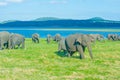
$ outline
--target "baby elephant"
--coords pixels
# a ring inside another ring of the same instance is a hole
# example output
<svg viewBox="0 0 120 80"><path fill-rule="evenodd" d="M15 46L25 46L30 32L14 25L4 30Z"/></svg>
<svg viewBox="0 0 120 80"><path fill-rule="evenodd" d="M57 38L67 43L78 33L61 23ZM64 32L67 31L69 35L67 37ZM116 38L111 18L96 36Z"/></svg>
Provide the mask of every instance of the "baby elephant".
<svg viewBox="0 0 120 80"><path fill-rule="evenodd" d="M32 41L35 43L39 43L39 34L38 33L34 33L33 35L32 33Z"/></svg>
<svg viewBox="0 0 120 80"><path fill-rule="evenodd" d="M64 51L64 55L66 55L67 52L65 42L65 38L63 38L59 41L58 46L58 53L62 52L60 51L63 50Z"/></svg>
<svg viewBox="0 0 120 80"><path fill-rule="evenodd" d="M25 48L25 40L24 36L23 36L19 34L11 34L10 36L9 43L10 41L9 45L11 49L15 49L16 44L18 47L19 49L21 44L22 44L22 48Z"/></svg>

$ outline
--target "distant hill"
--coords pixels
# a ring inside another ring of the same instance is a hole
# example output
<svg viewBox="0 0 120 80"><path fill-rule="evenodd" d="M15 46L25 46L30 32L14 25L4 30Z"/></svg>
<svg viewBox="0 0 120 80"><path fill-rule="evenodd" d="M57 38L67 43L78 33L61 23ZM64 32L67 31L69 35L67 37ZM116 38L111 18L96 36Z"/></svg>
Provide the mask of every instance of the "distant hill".
<svg viewBox="0 0 120 80"><path fill-rule="evenodd" d="M87 20L98 21L102 21L106 20L100 17L94 17Z"/></svg>
<svg viewBox="0 0 120 80"><path fill-rule="evenodd" d="M32 21L42 21L55 20L60 20L60 18L52 17L40 17L42 18L38 18Z"/></svg>
<svg viewBox="0 0 120 80"><path fill-rule="evenodd" d="M0 22L2 24L9 23L10 22L14 22L18 20L8 20L6 21Z"/></svg>
<svg viewBox="0 0 120 80"><path fill-rule="evenodd" d="M18 21L8 22L0 24L0 28L17 28L15 29L24 28L22 29L27 28L25 29L30 28L119 28L120 30L120 21L106 20L102 18L98 17L96 17L84 20L80 20L66 19L62 19L50 17L45 17L43 18L39 18L34 20L28 21Z"/></svg>

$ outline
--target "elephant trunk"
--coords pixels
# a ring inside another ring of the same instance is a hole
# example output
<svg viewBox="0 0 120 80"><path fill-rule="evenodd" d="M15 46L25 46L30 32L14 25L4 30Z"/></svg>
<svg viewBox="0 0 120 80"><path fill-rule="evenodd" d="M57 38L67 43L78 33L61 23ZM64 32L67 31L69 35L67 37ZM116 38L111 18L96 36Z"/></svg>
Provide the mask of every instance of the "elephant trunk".
<svg viewBox="0 0 120 80"><path fill-rule="evenodd" d="M22 47L24 50L25 46L25 39L23 39L22 43Z"/></svg>
<svg viewBox="0 0 120 80"><path fill-rule="evenodd" d="M11 39L9 35L8 46L8 48L11 49Z"/></svg>
<svg viewBox="0 0 120 80"><path fill-rule="evenodd" d="M93 59L92 50L91 46L89 45L87 45L87 46L89 53L90 56L92 60Z"/></svg>
<svg viewBox="0 0 120 80"><path fill-rule="evenodd" d="M84 55L83 47L81 45L77 45L77 49L80 55L80 59L84 59L85 58Z"/></svg>

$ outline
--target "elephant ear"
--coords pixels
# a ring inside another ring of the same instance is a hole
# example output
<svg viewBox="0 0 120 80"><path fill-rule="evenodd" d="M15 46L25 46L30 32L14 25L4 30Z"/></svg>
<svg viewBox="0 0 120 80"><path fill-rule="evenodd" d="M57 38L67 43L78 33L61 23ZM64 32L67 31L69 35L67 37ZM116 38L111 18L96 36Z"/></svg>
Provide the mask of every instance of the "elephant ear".
<svg viewBox="0 0 120 80"><path fill-rule="evenodd" d="M76 40L76 44L77 43L81 44L82 43L82 39L78 37Z"/></svg>

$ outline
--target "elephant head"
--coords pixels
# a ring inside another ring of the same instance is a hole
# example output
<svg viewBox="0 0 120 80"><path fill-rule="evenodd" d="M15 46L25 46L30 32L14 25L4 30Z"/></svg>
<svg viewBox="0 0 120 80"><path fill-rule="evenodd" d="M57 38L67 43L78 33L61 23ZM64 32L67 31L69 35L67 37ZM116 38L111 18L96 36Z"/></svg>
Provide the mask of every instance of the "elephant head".
<svg viewBox="0 0 120 80"><path fill-rule="evenodd" d="M77 47L78 51L82 51L81 52L82 57L84 57L83 51L84 52L85 51L85 47L87 47L91 58L93 58L92 53L91 43L91 39L90 36L86 35L79 35L76 40ZM80 48L80 46L81 46L81 47ZM81 50L81 49L82 49L83 50Z"/></svg>

